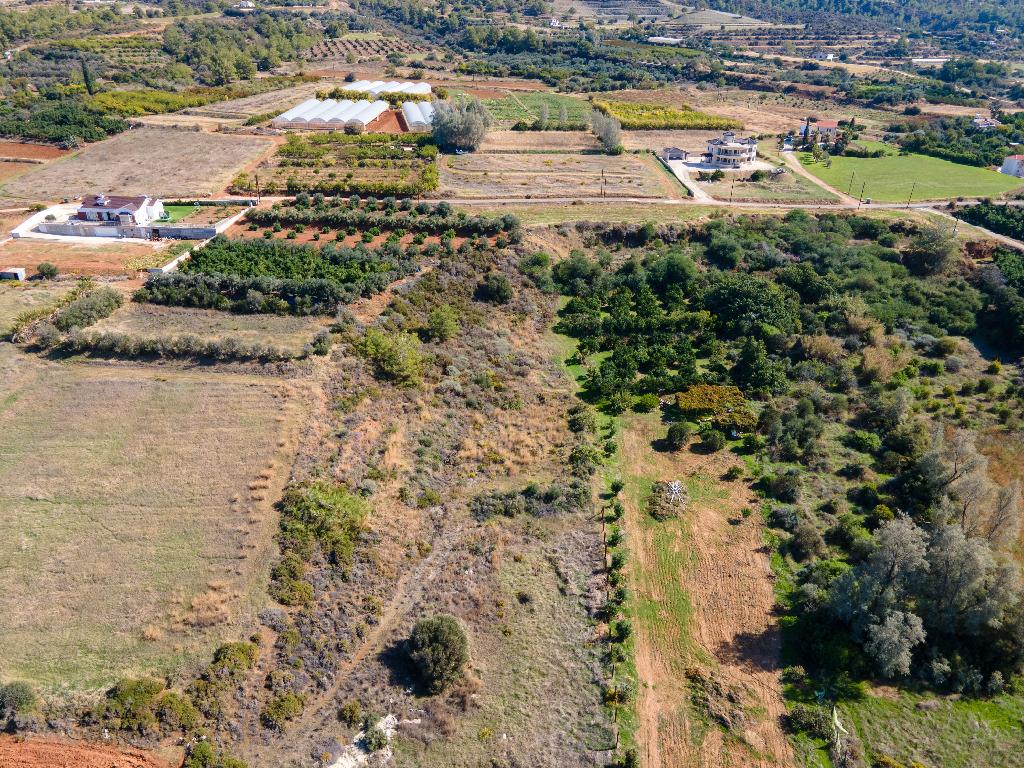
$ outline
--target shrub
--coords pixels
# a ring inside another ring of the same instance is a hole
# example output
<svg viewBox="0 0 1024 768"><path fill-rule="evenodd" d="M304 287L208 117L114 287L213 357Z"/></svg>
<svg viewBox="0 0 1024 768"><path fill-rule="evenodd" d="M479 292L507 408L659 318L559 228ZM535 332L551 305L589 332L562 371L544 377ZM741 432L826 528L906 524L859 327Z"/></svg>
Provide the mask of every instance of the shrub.
<svg viewBox="0 0 1024 768"><path fill-rule="evenodd" d="M163 694L158 700L155 711L156 716L161 725L165 730L187 732L195 728L199 719L199 712L188 697L170 691Z"/></svg>
<svg viewBox="0 0 1024 768"><path fill-rule="evenodd" d="M440 693L462 676L463 669L468 660L468 641L465 633L457 619L450 615L442 614L433 617L421 619L414 627L408 642L408 655L417 672L420 681L426 690L433 694Z"/></svg>
<svg viewBox="0 0 1024 768"><path fill-rule="evenodd" d="M152 679L125 679L118 682L114 687L107 691L106 697L97 707L95 711L98 718L111 728L144 733L151 731L157 724L155 709L157 698L164 689L163 682Z"/></svg>
<svg viewBox="0 0 1024 768"><path fill-rule="evenodd" d="M45 279L52 279L57 277L59 273L58 268L53 264L49 262L43 262L38 265L37 271L40 276Z"/></svg>
<svg viewBox="0 0 1024 768"><path fill-rule="evenodd" d="M507 277L498 273L489 273L482 282L478 285L476 293L477 298L481 300L496 304L504 304L510 302L513 296L512 286Z"/></svg>
<svg viewBox="0 0 1024 768"><path fill-rule="evenodd" d="M362 744L368 752L376 752L385 748L389 742L387 735L380 727L374 726L366 731L362 740Z"/></svg>
<svg viewBox="0 0 1024 768"><path fill-rule="evenodd" d="M373 362L381 376L402 384L415 384L421 379L424 361L419 339L411 334L402 332L390 333L372 327L367 329L362 338L354 344L354 351Z"/></svg>
<svg viewBox="0 0 1024 768"><path fill-rule="evenodd" d="M702 435L701 444L708 452L716 452L724 448L727 442L726 437L720 430L709 430Z"/></svg>
<svg viewBox="0 0 1024 768"><path fill-rule="evenodd" d="M632 406L634 411L641 413L646 413L656 410L660 404L660 399L655 393L646 393L637 397Z"/></svg>
<svg viewBox="0 0 1024 768"><path fill-rule="evenodd" d="M35 709L37 698L32 688L28 683L21 681L15 681L0 685L0 712L26 713Z"/></svg>
<svg viewBox="0 0 1024 768"><path fill-rule="evenodd" d="M209 741L197 741L189 749L188 755L181 768L246 768L246 764L242 761L229 756L222 750L218 750Z"/></svg>
<svg viewBox="0 0 1024 768"><path fill-rule="evenodd" d="M459 319L457 311L450 305L444 304L432 309L427 319L426 334L429 339L436 341L446 341L456 335L459 330Z"/></svg>
<svg viewBox="0 0 1024 768"><path fill-rule="evenodd" d="M831 734L831 718L823 707L808 704L796 703L787 713L785 721L788 729L794 732L800 732L819 739L829 739Z"/></svg>
<svg viewBox="0 0 1024 768"><path fill-rule="evenodd" d="M675 422L669 426L666 438L666 444L673 450L680 450L687 445L692 435L692 429L689 423L685 422Z"/></svg>
<svg viewBox="0 0 1024 768"><path fill-rule="evenodd" d="M66 332L73 328L84 328L108 316L120 306L123 300L120 293L110 288L100 288L73 301L58 313L54 319L54 325L61 331Z"/></svg>
<svg viewBox="0 0 1024 768"><path fill-rule="evenodd" d="M348 701L340 707L338 714L338 719L350 727L354 727L361 722L363 716L363 712L361 704L358 700L353 700Z"/></svg>
<svg viewBox="0 0 1024 768"><path fill-rule="evenodd" d="M281 731L287 722L299 716L304 708L305 698L301 695L290 691L276 696L267 702L260 713L260 719L265 727Z"/></svg>

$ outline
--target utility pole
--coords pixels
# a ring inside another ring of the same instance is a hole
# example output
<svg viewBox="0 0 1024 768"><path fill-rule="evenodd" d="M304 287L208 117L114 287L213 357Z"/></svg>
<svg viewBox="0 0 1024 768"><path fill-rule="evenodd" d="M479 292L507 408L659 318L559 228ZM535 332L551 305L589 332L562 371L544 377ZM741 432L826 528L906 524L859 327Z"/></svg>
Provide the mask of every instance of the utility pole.
<svg viewBox="0 0 1024 768"><path fill-rule="evenodd" d="M852 188L856 174L855 170L854 170L851 175L850 186L849 184L848 191L848 195L853 193L852 192Z"/></svg>
<svg viewBox="0 0 1024 768"><path fill-rule="evenodd" d="M864 198L864 194L866 186L866 179L862 185L862 189L859 198L858 209L860 209L863 203Z"/></svg>
<svg viewBox="0 0 1024 768"><path fill-rule="evenodd" d="M256 193L257 205L261 204L260 203L260 191L258 178L258 174L254 173L255 182L256 188Z"/></svg>
<svg viewBox="0 0 1024 768"><path fill-rule="evenodd" d="M912 188L908 199L907 208L910 208L913 195L916 190L916 180L912 183Z"/></svg>

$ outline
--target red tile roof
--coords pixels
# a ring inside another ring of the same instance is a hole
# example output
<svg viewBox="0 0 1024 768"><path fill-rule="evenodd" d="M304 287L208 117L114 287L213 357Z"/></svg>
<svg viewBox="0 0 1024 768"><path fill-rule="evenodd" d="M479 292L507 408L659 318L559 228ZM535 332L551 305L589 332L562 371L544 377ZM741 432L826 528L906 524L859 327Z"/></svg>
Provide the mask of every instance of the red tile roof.
<svg viewBox="0 0 1024 768"><path fill-rule="evenodd" d="M87 195L82 198L82 202L80 207L89 208L101 208L115 210L126 208L133 210L137 210L143 206L148 198L145 196L127 196ZM104 202L99 202L102 197Z"/></svg>

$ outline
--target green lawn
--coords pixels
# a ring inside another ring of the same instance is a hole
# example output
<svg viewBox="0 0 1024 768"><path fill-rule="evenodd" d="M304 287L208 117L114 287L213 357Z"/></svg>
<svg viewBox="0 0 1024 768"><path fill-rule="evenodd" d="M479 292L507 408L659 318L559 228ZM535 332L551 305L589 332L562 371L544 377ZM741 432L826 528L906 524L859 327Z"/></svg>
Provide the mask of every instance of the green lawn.
<svg viewBox="0 0 1024 768"><path fill-rule="evenodd" d="M863 186L864 197L880 202L906 202L913 191L913 200L935 200L959 197L998 197L1007 192L1021 187L1024 182L987 169L967 166L923 155L894 155L878 158L833 157L830 167L812 161L809 153L801 153L800 160L811 173L826 183L842 191L858 197Z"/></svg>
<svg viewBox="0 0 1024 768"><path fill-rule="evenodd" d="M168 223L176 223L195 212L197 208L192 205L165 205L164 209L169 218L165 220Z"/></svg>

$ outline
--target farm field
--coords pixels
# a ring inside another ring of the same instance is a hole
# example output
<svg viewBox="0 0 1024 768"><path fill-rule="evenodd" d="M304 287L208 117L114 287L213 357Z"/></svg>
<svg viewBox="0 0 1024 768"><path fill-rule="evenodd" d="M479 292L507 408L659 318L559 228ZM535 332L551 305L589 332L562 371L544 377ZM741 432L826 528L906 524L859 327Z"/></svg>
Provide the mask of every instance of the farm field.
<svg viewBox="0 0 1024 768"><path fill-rule="evenodd" d="M479 153L494 152L562 152L599 151L600 145L592 133L585 131L511 131L493 130L488 132L478 150ZM624 143L630 134L624 134Z"/></svg>
<svg viewBox="0 0 1024 768"><path fill-rule="evenodd" d="M188 115L213 118L220 120L244 120L251 117L285 110L315 96L316 92L323 87L319 82L309 82L291 87L240 98L210 104L185 110Z"/></svg>
<svg viewBox="0 0 1024 768"><path fill-rule="evenodd" d="M645 197L656 198L681 196L681 190L656 164L654 158L632 155L617 156L556 154L518 155L476 155L446 156L440 165L442 190L455 196L473 198L508 197L600 197L603 189L606 196Z"/></svg>
<svg viewBox="0 0 1024 768"><path fill-rule="evenodd" d="M583 123L587 122L591 107L585 100L560 94L545 92L520 92L508 90L502 98L484 98L482 101L494 120L500 124L513 124L520 121L531 123L539 118L544 107L548 109L548 121L555 124L560 121L561 111L564 107L567 123Z"/></svg>
<svg viewBox="0 0 1024 768"><path fill-rule="evenodd" d="M703 90L693 87L663 88L654 91L634 90L617 91L614 95L616 101L656 104L679 108L684 106L738 120L746 132L775 134L784 133L795 128L809 115L821 117L844 118L855 117L860 125L877 130L884 129L892 120L892 113L881 110L843 105L840 109L825 102L793 94L771 94L731 88L718 88ZM602 98L602 94L595 94L595 98Z"/></svg>
<svg viewBox="0 0 1024 768"><path fill-rule="evenodd" d="M842 191L850 191L856 197L863 186L863 197L882 202L905 202L913 192L913 200L937 200L961 197L998 197L1024 185L1024 181L983 168L971 167L924 155L892 155L880 158L832 157L830 167L812 161L808 152L800 156L800 161L809 172L826 183Z"/></svg>
<svg viewBox="0 0 1024 768"><path fill-rule="evenodd" d="M41 161L53 160L66 155L70 152L53 146L20 142L0 141L0 157Z"/></svg>
<svg viewBox="0 0 1024 768"><path fill-rule="evenodd" d="M237 172L274 147L271 139L245 135L230 136L147 126L120 134L102 142L88 145L77 153L23 174L16 179L0 186L0 192L7 196L28 200L54 200L107 190L117 190L119 194L130 195L146 194L167 197L184 197L211 195L224 188Z"/></svg>
<svg viewBox="0 0 1024 768"><path fill-rule="evenodd" d="M435 148L431 145L417 147L417 139L387 136L349 136L340 132L304 134L290 134L274 155L262 161L255 167L235 177L231 185L232 191L242 194L250 193L257 174L263 193L294 192L305 190L336 194L341 193L415 195L436 188Z"/></svg>
<svg viewBox="0 0 1024 768"><path fill-rule="evenodd" d="M279 493L290 458L300 397L290 388L272 379L231 375L198 377L185 373L50 362L26 356L9 345L0 345L0 507L7 536L0 545L0 635L6 638L0 677L29 680L45 689L90 690L105 687L122 674L161 674L192 658L205 656L220 637L241 635L265 595L265 565L276 520L269 506Z"/></svg>
<svg viewBox="0 0 1024 768"><path fill-rule="evenodd" d="M92 330L110 333L123 333L142 339L168 338L190 334L206 341L234 338L247 344L265 344L280 348L297 356L319 331L330 324L325 319L284 315L256 314L236 314L214 310L132 303L126 304L111 316L92 326Z"/></svg>
<svg viewBox="0 0 1024 768"><path fill-rule="evenodd" d="M10 240L0 245L0 259L5 265L22 266L33 270L39 264L47 261L57 266L60 273L67 274L97 276L109 276L131 274L143 269L158 266L169 260L167 253L168 241L158 244L126 243L108 238L96 238L97 243L65 242L54 239L21 238L17 240Z"/></svg>
<svg viewBox="0 0 1024 768"><path fill-rule="evenodd" d="M0 283L0 340L9 332L11 325L21 313L54 305L74 287L75 283L71 281L20 284L6 281Z"/></svg>
<svg viewBox="0 0 1024 768"><path fill-rule="evenodd" d="M303 57L306 61L315 62L341 60L347 63L350 56L355 59L353 63L382 60L389 54L402 54L413 59L418 54L426 53L424 48L400 37L386 36L377 32L351 32L340 37L322 40L304 53Z"/></svg>

